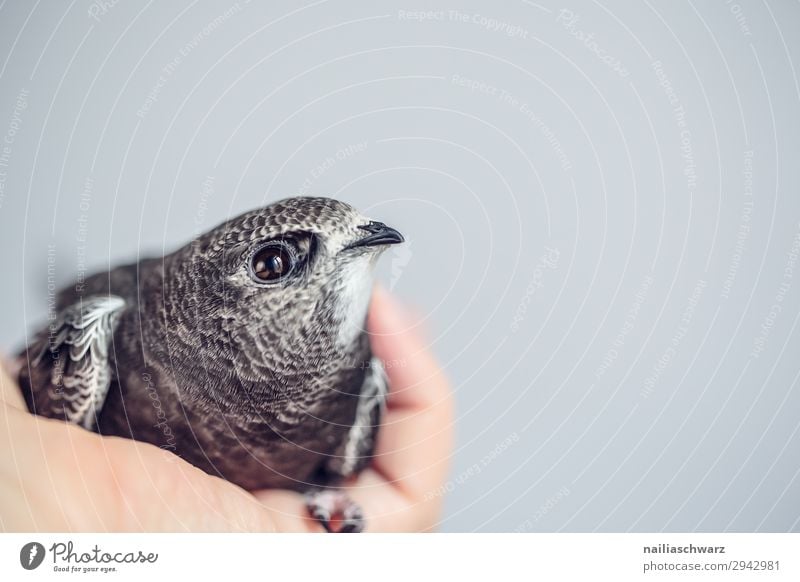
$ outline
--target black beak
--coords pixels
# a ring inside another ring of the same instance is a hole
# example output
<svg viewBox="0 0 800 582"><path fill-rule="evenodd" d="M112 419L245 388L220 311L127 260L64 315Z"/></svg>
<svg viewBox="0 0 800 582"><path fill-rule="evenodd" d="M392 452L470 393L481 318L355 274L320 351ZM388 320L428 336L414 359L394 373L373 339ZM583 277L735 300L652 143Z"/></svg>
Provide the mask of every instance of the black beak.
<svg viewBox="0 0 800 582"><path fill-rule="evenodd" d="M357 240L345 247L345 250L349 249L365 247L388 245L403 243L405 240L401 233L394 229L380 222L373 222L357 227L369 233L366 236Z"/></svg>

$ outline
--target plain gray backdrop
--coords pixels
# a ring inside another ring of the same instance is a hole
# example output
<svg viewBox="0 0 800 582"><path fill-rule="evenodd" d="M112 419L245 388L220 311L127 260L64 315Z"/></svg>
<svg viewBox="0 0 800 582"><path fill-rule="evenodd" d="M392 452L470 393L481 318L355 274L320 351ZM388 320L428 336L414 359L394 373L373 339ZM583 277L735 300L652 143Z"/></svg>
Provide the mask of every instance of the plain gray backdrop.
<svg viewBox="0 0 800 582"><path fill-rule="evenodd" d="M232 215L296 193L342 198L404 232L409 244L386 253L377 276L424 315L431 345L457 390L457 442L450 479L437 495L445 495L444 531L783 531L800 529L800 357L800 84L800 5L797 1L552 2L249 2L22 1L0 1L0 214L3 351L16 350L47 317L49 289L96 269L173 249Z"/></svg>

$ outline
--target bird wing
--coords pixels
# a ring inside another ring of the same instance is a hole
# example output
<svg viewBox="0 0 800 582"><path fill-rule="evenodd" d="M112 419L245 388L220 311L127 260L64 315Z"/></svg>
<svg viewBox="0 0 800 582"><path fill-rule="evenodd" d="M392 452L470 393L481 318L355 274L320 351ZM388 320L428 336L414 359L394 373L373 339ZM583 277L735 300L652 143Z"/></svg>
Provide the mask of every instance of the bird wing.
<svg viewBox="0 0 800 582"><path fill-rule="evenodd" d="M357 473L367 464L374 445L375 438L382 414L385 408L388 389L388 381L380 359L373 356L363 382L355 417L354 422L347 435L340 455L336 456L333 468L334 472L344 477Z"/></svg>
<svg viewBox="0 0 800 582"><path fill-rule="evenodd" d="M109 360L109 350L119 317L126 304L122 298L112 295L88 297L61 310L54 321L29 349L28 353L35 356L32 361L23 363L20 379L29 406L34 413L53 418L61 418L90 430L96 426L96 415L103 406L111 381L112 372Z"/></svg>

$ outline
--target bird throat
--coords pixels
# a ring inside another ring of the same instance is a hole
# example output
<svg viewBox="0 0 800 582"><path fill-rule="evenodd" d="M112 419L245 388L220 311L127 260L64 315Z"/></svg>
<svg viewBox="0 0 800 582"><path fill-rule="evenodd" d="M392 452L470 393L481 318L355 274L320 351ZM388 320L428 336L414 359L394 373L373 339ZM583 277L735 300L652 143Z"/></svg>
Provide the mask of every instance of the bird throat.
<svg viewBox="0 0 800 582"><path fill-rule="evenodd" d="M336 305L334 311L334 317L339 326L336 342L342 348L347 348L355 342L359 334L363 333L373 285L372 270L372 261L367 256L353 261L342 271L340 281L340 288L336 296Z"/></svg>

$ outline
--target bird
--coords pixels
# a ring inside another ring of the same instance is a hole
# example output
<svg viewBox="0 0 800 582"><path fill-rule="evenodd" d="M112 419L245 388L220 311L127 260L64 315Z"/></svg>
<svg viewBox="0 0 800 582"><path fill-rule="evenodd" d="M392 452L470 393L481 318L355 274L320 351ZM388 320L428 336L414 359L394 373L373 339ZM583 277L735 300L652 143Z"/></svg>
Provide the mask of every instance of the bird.
<svg viewBox="0 0 800 582"><path fill-rule="evenodd" d="M19 382L29 410L36 415L60 419L98 433L147 442L175 454L209 474L218 476L251 491L267 488L289 489L302 493L310 515L328 531L359 532L366 526L362 509L345 494L341 485L369 465L389 388L383 365L372 353L366 326L376 260L389 246L405 242L400 231L366 217L346 202L324 197L290 197L235 217L200 235L172 253L99 272L59 292L49 322L19 354Z"/></svg>

